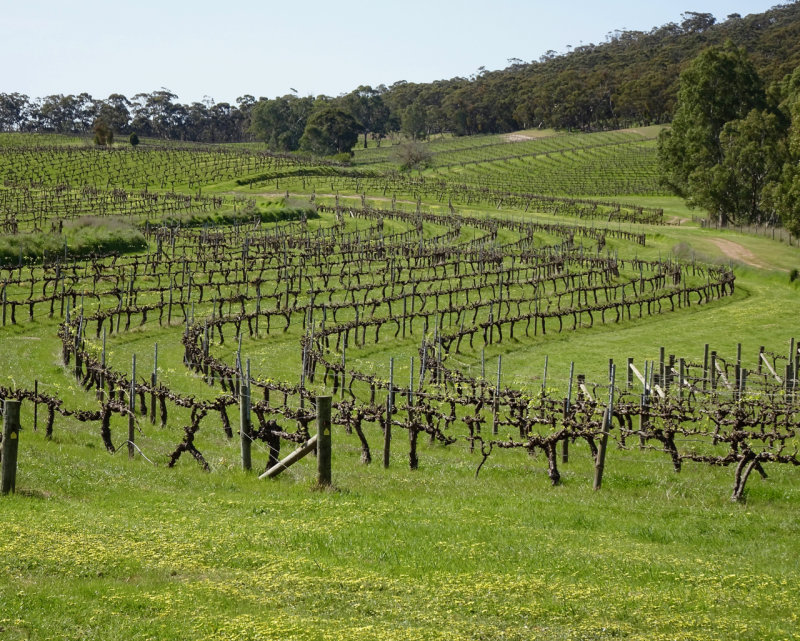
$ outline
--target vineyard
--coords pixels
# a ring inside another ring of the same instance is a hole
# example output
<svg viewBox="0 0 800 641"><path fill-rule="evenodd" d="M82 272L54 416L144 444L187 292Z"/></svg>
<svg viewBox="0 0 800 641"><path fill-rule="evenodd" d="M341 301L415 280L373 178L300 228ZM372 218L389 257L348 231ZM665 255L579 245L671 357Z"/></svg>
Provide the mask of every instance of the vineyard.
<svg viewBox="0 0 800 641"><path fill-rule="evenodd" d="M513 142L499 136L431 141L431 169L410 175L392 167L390 145L359 151L351 167L249 149L142 146L136 149L93 149L77 145L0 143L0 222L8 248L0 253L0 299L4 340L2 398L22 401L23 417L18 492L59 493L56 447L88 448L104 468L101 477L135 474L143 484L225 483L275 497L311 478L303 462L276 482L256 479L314 436L317 396L332 396L334 494L283 496L288 503L352 501L356 487L377 485L387 496L414 487L404 501L435 485L450 503L458 502L446 485L455 484L491 503L514 487L511 503L588 501L596 489L605 501L626 501L652 484L691 494L686 509L709 500L720 514L796 503L800 421L797 327L792 305L798 291L779 270L797 262L796 249L772 243L774 274L721 260L676 259L672 248L686 242L708 252L718 231L667 225L668 214L640 195L658 195L652 137L635 132L546 136ZM622 614L603 615L572 636L575 616L562 611L546 622L508 596L538 633L574 638L644 637L644 632ZM454 637L531 638L503 607L476 622L467 606L455 624ZM137 244L77 251L73 226L88 221L136 232ZM292 620L256 635L257 619L234 631L246 638L324 638ZM736 622L759 621L738 638L776 638L793 627L781 617L771 620L748 610ZM276 529L273 544L319 591L309 558L294 558L290 541ZM399 612L363 637L427 638L422 629L400 634ZM774 607L783 613L797 588L756 587L755 578L745 597L779 596ZM202 638L232 638L214 612L202 610L213 624L185 623ZM0 597L0 629L25 629L6 613L18 597ZM472 557L444 546L445 556L475 579ZM648 638L671 638L680 618L669 617ZM488 572L489 593L513 581L503 560L503 577ZM682 638L702 638L712 623L696 619ZM289 521L282 517L300 549L304 526ZM405 562L395 559L387 577L406 576ZM399 588L393 584L388 595L372 597L381 609ZM343 581L359 581L357 571L341 566ZM642 602L642 611L657 619L657 604ZM343 635L355 634L356 620L341 623ZM473 543L495 538L478 527ZM451 597L472 592L459 580ZM428 578L438 589L449 591L438 574ZM760 249L768 240L736 238ZM57 238L57 243L35 244L36 235ZM56 560L28 561L46 570ZM19 574L19 566L0 561L0 567ZM160 605L173 615L184 605ZM430 613L442 620L443 603Z"/></svg>

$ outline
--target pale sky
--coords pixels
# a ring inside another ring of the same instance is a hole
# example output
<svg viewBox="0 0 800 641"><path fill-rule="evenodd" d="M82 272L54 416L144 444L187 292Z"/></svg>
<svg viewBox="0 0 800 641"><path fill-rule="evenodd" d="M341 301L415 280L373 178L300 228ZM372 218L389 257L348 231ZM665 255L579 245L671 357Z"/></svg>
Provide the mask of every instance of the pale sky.
<svg viewBox="0 0 800 641"><path fill-rule="evenodd" d="M0 0L0 93L21 92L34 98L52 94L89 93L96 98L105 98L111 93L133 94L168 88L185 104L210 96L217 102L232 102L242 94L273 97L295 90L301 95L339 95L362 85L390 85L396 81L423 82L475 74L481 65L492 71L506 67L510 58L534 61L549 49L561 53L585 43L600 43L614 30L646 30L670 22L680 23L684 11L708 12L722 22L730 13L761 13L778 2L754 0L694 0L683 6L645 0L527 1L519 0L337 0L231 0Z"/></svg>

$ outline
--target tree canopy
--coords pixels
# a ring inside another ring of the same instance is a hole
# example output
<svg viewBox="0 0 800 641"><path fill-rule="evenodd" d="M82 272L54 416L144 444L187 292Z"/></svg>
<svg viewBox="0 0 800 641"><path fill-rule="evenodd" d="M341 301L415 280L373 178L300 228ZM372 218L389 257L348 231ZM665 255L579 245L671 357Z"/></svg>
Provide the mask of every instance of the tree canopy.
<svg viewBox="0 0 800 641"><path fill-rule="evenodd" d="M675 116L671 129L663 131L659 139L659 158L663 181L676 193L686 198L689 205L702 207L718 218L721 224L773 222L778 215L795 234L800 230L800 145L797 136L800 125L800 68L767 90L745 50L728 43L721 47L711 47L696 57L681 75Z"/></svg>
<svg viewBox="0 0 800 641"><path fill-rule="evenodd" d="M317 111L309 118L300 142L300 149L319 155L330 155L340 153L350 153L357 142L362 125L346 111L334 106L330 106Z"/></svg>

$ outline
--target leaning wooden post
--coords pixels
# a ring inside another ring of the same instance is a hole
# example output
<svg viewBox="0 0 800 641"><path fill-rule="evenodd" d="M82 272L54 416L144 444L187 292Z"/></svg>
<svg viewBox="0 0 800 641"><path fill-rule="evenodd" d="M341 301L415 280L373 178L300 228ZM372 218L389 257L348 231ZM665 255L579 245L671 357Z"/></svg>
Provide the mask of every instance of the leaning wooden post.
<svg viewBox="0 0 800 641"><path fill-rule="evenodd" d="M4 407L2 454L2 467L0 483L0 491L3 495L15 492L15 487L18 452L18 445L20 426L20 410L21 402L17 400L5 400Z"/></svg>
<svg viewBox="0 0 800 641"><path fill-rule="evenodd" d="M331 486L331 414L332 396L318 396L316 400L317 412L317 482L318 486Z"/></svg>
<svg viewBox="0 0 800 641"><path fill-rule="evenodd" d="M712 394L716 393L717 382L716 365L716 351L711 350L710 355L710 387Z"/></svg>
<svg viewBox="0 0 800 641"><path fill-rule="evenodd" d="M129 406L130 414L128 418L128 450L129 458L133 459L135 455L134 436L135 438L135 388L136 366L136 355L133 353L132 360L132 367L129 397Z"/></svg>
<svg viewBox="0 0 800 641"><path fill-rule="evenodd" d="M246 471L251 470L251 454L250 421L250 362L247 358L246 371L246 375L240 375L239 399L240 411L240 433L241 455L242 469Z"/></svg>
<svg viewBox="0 0 800 641"><path fill-rule="evenodd" d="M611 378L608 404L603 416L602 426L603 426L602 436L600 442L596 461L594 481L593 489L596 491L601 489L608 438L609 432L611 428L613 415L613 402L615 371L615 365L611 365Z"/></svg>

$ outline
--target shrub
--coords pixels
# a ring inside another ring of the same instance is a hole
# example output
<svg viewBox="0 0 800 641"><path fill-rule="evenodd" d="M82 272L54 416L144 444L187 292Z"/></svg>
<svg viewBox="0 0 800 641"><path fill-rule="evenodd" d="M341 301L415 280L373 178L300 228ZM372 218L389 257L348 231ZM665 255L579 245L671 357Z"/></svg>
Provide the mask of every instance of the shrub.
<svg viewBox="0 0 800 641"><path fill-rule="evenodd" d="M345 165L350 165L352 159L353 153L351 152L342 152L334 155L330 158L335 162Z"/></svg>
<svg viewBox="0 0 800 641"><path fill-rule="evenodd" d="M93 128L94 134L94 144L100 146L109 146L113 144L114 135L112 130L103 120L97 120L94 124Z"/></svg>
<svg viewBox="0 0 800 641"><path fill-rule="evenodd" d="M63 232L58 234L38 232L10 235L0 238L0 265L14 265L21 261L26 264L42 262L45 256L63 255L66 242L69 257L73 258L114 253L124 253L146 249L147 243L142 233L131 225L118 219L109 218L86 217L64 224Z"/></svg>
<svg viewBox="0 0 800 641"><path fill-rule="evenodd" d="M227 225L250 222L257 218L264 222L275 222L319 218L315 208L307 203L297 206L285 206L281 203L265 203L259 206L252 202L248 202L236 211L231 209L223 211L188 213L164 217L148 222L152 226L166 225L170 226L193 227Z"/></svg>
<svg viewBox="0 0 800 641"><path fill-rule="evenodd" d="M394 161L400 164L402 170L421 169L427 167L431 160L432 156L428 148L422 143L415 141L409 141L393 148L391 156Z"/></svg>
<svg viewBox="0 0 800 641"><path fill-rule="evenodd" d="M797 280L799 275L798 268L792 268L789 273L789 282L793 282Z"/></svg>

